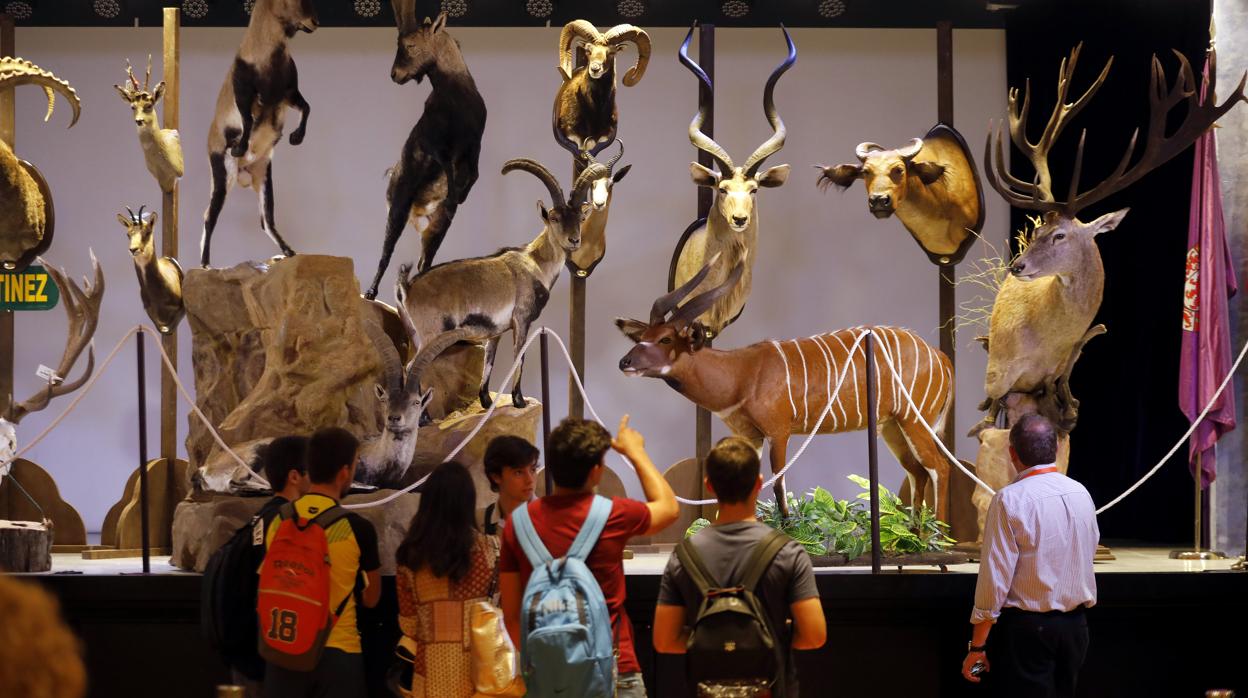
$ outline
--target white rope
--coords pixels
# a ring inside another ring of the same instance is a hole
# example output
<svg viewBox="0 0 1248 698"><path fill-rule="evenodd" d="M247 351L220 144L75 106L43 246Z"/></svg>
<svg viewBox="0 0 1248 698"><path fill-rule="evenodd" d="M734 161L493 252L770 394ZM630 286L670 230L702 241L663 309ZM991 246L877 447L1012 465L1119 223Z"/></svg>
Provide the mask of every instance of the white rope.
<svg viewBox="0 0 1248 698"><path fill-rule="evenodd" d="M980 486L987 490L990 494L995 495L996 491L990 487L967 469L956 456L951 453L948 448L924 418L914 401L910 392L901 380L897 370L893 364L888 351L880 352L893 375L893 382L905 398L910 407L914 410L918 421L929 433L939 448L943 455L966 475ZM943 373L943 369L937 364L932 368L939 368Z"/></svg>
<svg viewBox="0 0 1248 698"><path fill-rule="evenodd" d="M139 332L147 332L159 339L162 335L153 328L142 325L136 325L127 331L120 339L102 363L98 366L82 389L75 394L74 398L48 426L14 455L14 460L23 456L37 445L53 431L78 405L90 392L99 378L116 357L120 350L129 338ZM202 421L219 446L233 457L238 464L250 470L250 466L241 459L222 439L213 425L197 406L179 379L170 359L163 348L162 342L157 341L156 345L166 369L185 400L193 411ZM265 487L272 487L259 473L252 472L252 477Z"/></svg>
<svg viewBox="0 0 1248 698"><path fill-rule="evenodd" d="M1248 343L1247 341L1228 373L1208 403L1186 432L1158 463L1139 480L1119 496L1097 510L1096 515L1100 514L1117 504L1131 494L1155 474L1187 440L1207 415L1235 374L1248 351Z"/></svg>
<svg viewBox="0 0 1248 698"><path fill-rule="evenodd" d="M478 419L477 423L465 438L458 443L454 449L444 458L443 463L453 460L477 435L496 410L501 399L506 399L500 394L498 398L494 400L484 414ZM349 509L360 509L378 506L388 503L422 486L432 474L432 470L417 481L380 499L368 502L341 505ZM500 385L504 387L510 384L513 377L521 365L527 352L534 341L544 332L548 332L547 328L542 327L531 335L516 356L512 365ZM547 405L542 405L543 410L549 409Z"/></svg>

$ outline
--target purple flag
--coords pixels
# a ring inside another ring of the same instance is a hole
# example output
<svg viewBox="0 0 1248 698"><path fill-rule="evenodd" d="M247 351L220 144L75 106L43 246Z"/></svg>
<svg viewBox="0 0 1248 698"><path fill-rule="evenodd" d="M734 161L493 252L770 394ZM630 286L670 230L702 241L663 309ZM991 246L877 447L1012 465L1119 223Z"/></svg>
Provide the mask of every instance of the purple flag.
<svg viewBox="0 0 1248 698"><path fill-rule="evenodd" d="M1182 322L1183 327L1179 385L1179 406L1190 422L1198 417L1230 370L1232 354L1229 337L1228 300L1238 291L1234 268L1226 238L1214 133L1212 128L1195 142L1195 158L1192 186ZM1216 441L1237 426L1233 391L1224 391L1189 441L1189 466L1195 478L1199 455L1202 489L1216 478ZM1207 100L1210 62L1207 58L1202 76L1201 101Z"/></svg>

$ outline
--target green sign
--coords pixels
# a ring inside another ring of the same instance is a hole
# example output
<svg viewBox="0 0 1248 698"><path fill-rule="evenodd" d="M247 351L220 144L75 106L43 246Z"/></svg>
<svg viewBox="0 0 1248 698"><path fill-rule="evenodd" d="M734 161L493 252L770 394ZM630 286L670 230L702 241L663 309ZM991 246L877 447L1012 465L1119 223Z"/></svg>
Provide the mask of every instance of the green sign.
<svg viewBox="0 0 1248 698"><path fill-rule="evenodd" d="M52 278L42 266L31 265L20 272L0 272L0 310L27 311L38 311L52 309L58 304L60 292Z"/></svg>

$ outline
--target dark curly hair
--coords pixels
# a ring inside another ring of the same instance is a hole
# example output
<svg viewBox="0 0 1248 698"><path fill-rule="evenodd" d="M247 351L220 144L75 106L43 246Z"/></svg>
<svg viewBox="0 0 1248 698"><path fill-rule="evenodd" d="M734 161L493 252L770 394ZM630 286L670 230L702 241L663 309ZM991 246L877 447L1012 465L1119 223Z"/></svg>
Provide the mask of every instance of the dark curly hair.
<svg viewBox="0 0 1248 698"><path fill-rule="evenodd" d="M604 455L611 447L611 435L604 427L595 421L565 417L550 434L547 450L546 466L550 471L555 484L559 486L574 489L584 487L591 468L602 463Z"/></svg>
<svg viewBox="0 0 1248 698"><path fill-rule="evenodd" d="M396 552L397 563L414 571L427 567L435 577L448 577L455 582L462 580L470 571L476 534L475 508L476 504L475 484L468 470L459 462L449 461L437 467L421 489L420 505L407 534Z"/></svg>

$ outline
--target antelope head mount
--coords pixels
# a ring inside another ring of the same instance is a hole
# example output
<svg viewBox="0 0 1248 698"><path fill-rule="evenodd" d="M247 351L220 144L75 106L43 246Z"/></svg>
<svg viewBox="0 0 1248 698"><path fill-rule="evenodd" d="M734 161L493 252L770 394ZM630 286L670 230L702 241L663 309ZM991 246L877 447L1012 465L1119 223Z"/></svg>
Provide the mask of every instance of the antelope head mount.
<svg viewBox="0 0 1248 698"><path fill-rule="evenodd" d="M714 210L734 232L744 232L755 219L754 202L759 187L778 187L784 184L790 172L790 165L783 165L762 169L764 161L783 147L786 136L786 128L774 104L774 90L779 78L796 62L796 48L786 29L782 26L788 52L784 61L773 70L764 88L764 111L774 133L749 156L741 167L737 167L725 149L700 130L708 115L704 104L689 126L689 139L696 148L710 156L718 167L718 172L695 162L691 164L691 176L695 184L712 189L715 193ZM680 61L711 90L712 84L708 76L687 54L694 33L691 27L679 50Z"/></svg>

